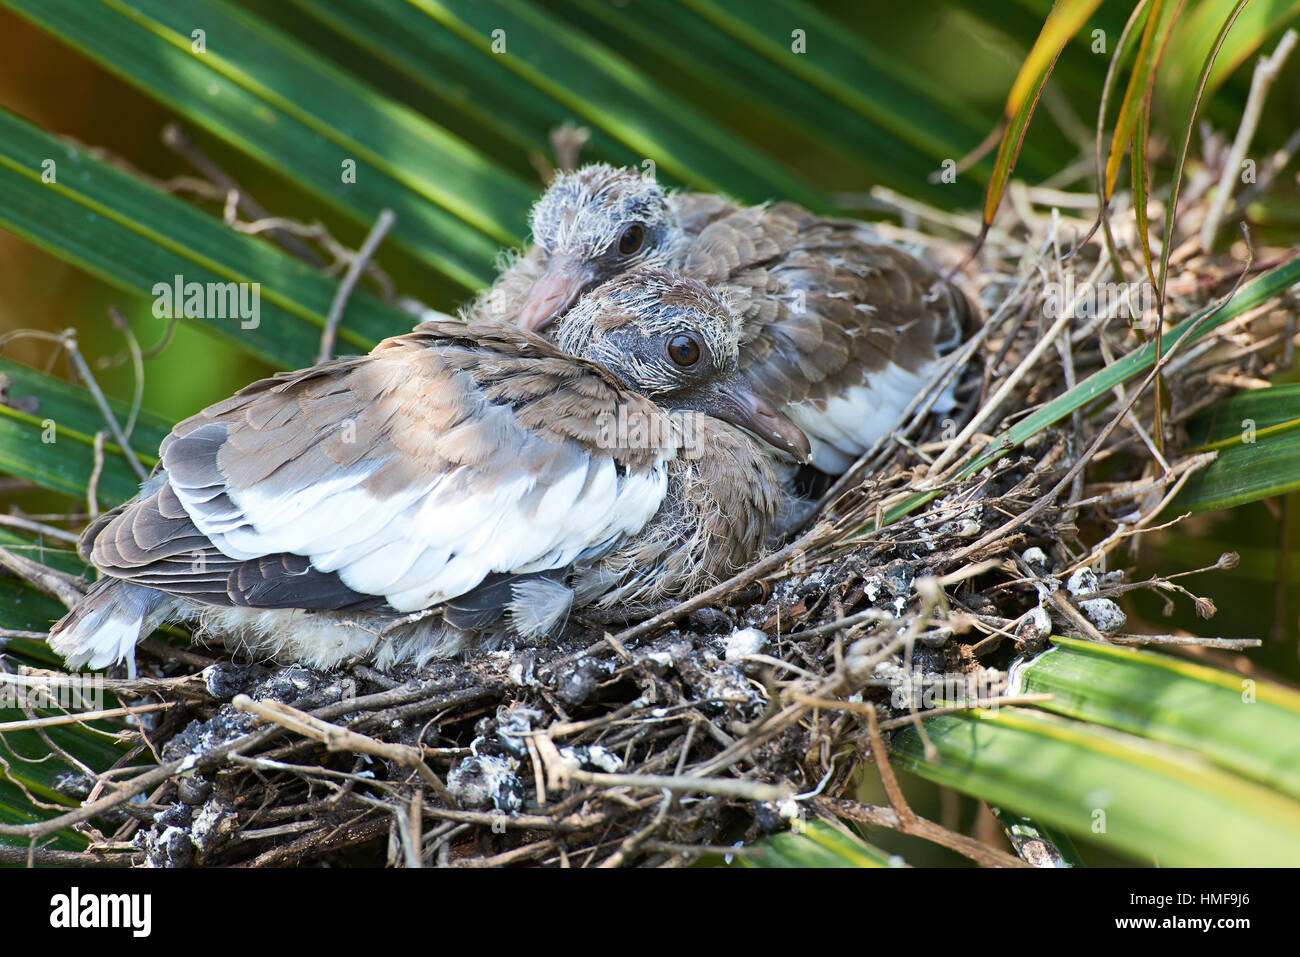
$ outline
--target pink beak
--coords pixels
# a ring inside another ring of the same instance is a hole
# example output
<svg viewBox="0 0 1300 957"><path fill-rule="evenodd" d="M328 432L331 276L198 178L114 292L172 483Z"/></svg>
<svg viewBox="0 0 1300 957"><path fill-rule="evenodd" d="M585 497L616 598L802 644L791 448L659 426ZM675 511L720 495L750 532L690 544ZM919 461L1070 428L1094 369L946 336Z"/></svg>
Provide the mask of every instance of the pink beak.
<svg viewBox="0 0 1300 957"><path fill-rule="evenodd" d="M525 330L540 332L555 319L563 315L581 295L594 278L592 267L569 260L553 260L546 272L534 285L515 320L517 325Z"/></svg>

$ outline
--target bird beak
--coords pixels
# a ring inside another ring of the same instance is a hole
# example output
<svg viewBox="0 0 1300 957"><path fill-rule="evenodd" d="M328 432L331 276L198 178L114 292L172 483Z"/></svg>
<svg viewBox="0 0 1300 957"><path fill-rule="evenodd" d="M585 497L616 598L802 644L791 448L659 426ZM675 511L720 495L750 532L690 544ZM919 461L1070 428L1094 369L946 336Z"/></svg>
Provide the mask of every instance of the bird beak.
<svg viewBox="0 0 1300 957"><path fill-rule="evenodd" d="M515 320L517 325L525 330L540 332L554 320L566 312L594 280L594 270L587 264L568 259L553 258L546 272L534 285Z"/></svg>
<svg viewBox="0 0 1300 957"><path fill-rule="evenodd" d="M789 454L798 462L805 464L811 462L811 448L808 438L798 426L754 390L753 386L742 377L736 376L710 394L699 410L748 431L774 447Z"/></svg>

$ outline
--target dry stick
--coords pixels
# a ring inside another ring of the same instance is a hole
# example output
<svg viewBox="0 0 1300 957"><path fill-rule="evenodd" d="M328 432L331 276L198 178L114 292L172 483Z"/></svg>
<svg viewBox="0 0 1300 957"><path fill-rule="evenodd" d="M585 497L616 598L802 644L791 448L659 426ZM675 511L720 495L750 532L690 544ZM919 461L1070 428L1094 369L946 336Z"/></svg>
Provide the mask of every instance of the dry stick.
<svg viewBox="0 0 1300 957"><path fill-rule="evenodd" d="M234 866L252 868L278 865L290 858L301 861L314 851L336 851L350 847L365 844L383 835L390 828L390 823L381 818L364 819L364 814L326 832L323 826L292 842L269 850L250 861Z"/></svg>
<svg viewBox="0 0 1300 957"><path fill-rule="evenodd" d="M976 699L967 703L935 707L919 713L919 717L923 720L942 715L968 712L974 709L993 709L1017 705L1046 703L1053 700L1054 696L1049 693L1031 693L1033 694L1003 695L985 699ZM880 722L879 726L882 732L913 725L914 719L909 715Z"/></svg>
<svg viewBox="0 0 1300 957"><path fill-rule="evenodd" d="M649 634L693 611L703 607L739 588L751 583L770 572L777 570L788 560L803 551L806 546L817 540L818 526L798 539L726 580L637 625L619 632L614 638L624 644L643 635ZM607 642L603 639L584 652L589 653Z"/></svg>
<svg viewBox="0 0 1300 957"><path fill-rule="evenodd" d="M984 866L1012 867L1027 866L1017 858L917 816L907 803L890 763L874 706L870 706L867 715L871 749L885 790L897 819L893 826L906 833L925 838L959 852ZM828 805L834 811L837 804L849 805L849 811L854 810L852 802L837 802L826 799L818 799L818 803Z"/></svg>
<svg viewBox="0 0 1300 957"><path fill-rule="evenodd" d="M1268 92L1276 78L1280 69L1300 38L1295 29L1289 29L1280 40L1272 55L1261 57L1256 66L1246 104L1238 130L1205 219L1200 236L1201 247L1207 251L1211 248L1222 221L1224 210L1257 127Z"/></svg>
<svg viewBox="0 0 1300 957"><path fill-rule="evenodd" d="M84 591L77 579L56 570L32 561L5 548L0 548L0 567L4 568L43 591L54 596L66 606L70 607L83 597Z"/></svg>
<svg viewBox="0 0 1300 957"><path fill-rule="evenodd" d="M1023 525L1046 508L1088 463L1096 452L1128 414L1141 396L1164 368L1166 357L1173 354L1194 331L1199 323L1191 324L1162 356L1157 356L1151 370L1121 411L1104 427L1085 452L1050 492L1025 511L1019 514L1010 521L954 554L950 560L954 562L962 560L971 554L994 543L1011 531ZM1230 290L1202 320L1207 320L1226 305L1236 293L1247 273L1244 269Z"/></svg>
<svg viewBox="0 0 1300 957"><path fill-rule="evenodd" d="M245 694L235 695L231 703L237 711L251 713L266 721L272 722L301 735L322 742L330 751L351 751L369 754L415 769L422 779L429 783L448 807L459 807L441 780L424 761L422 749L384 742L330 723L287 705L272 701L255 701Z"/></svg>
<svg viewBox="0 0 1300 957"><path fill-rule="evenodd" d="M684 793L702 793L762 802L783 800L795 793L787 786L777 786L758 782L730 779L711 779L687 776L683 777L637 774L614 774L568 769L567 776L572 781L606 788L615 787L638 787L667 790Z"/></svg>
<svg viewBox="0 0 1300 957"><path fill-rule="evenodd" d="M45 718L29 719L0 723L0 734L19 731L82 723L88 721L127 716L164 710L174 706L178 702L164 702L148 705L124 707L95 711L66 714Z"/></svg>
<svg viewBox="0 0 1300 957"><path fill-rule="evenodd" d="M99 515L97 496L97 487L102 471L104 460L104 449L105 431L97 430L94 435L93 446L93 465L92 472L87 485L86 497L88 518L93 522Z"/></svg>
<svg viewBox="0 0 1300 957"><path fill-rule="evenodd" d="M1069 334L1057 337L1055 342L1062 364L1067 392L1077 385L1071 338ZM1071 427L1069 441L1068 454L1075 455L1083 443L1083 426L1081 409L1074 409L1070 415ZM1058 230L1055 226L1057 211L1053 209L1053 219L1052 240L1058 279L1064 289L1064 279L1059 246L1057 242ZM1075 478L1068 497L1068 502L1075 503L1082 495L1084 477L1081 471ZM1064 524L1073 524L1077 512L1072 508L1066 510L1061 517Z"/></svg>
<svg viewBox="0 0 1300 957"><path fill-rule="evenodd" d="M226 195L235 194L237 206L253 219L269 218L269 211L259 203L231 177L195 145L177 123L170 123L162 130L162 141L169 148L183 157L208 180L219 187ZM276 241L298 258L314 266L323 266L324 262L311 248L289 233L277 230L273 234Z"/></svg>
<svg viewBox="0 0 1300 957"><path fill-rule="evenodd" d="M23 825L0 824L0 836L16 836L34 840L102 814L133 798L165 783L185 765L195 762L216 763L239 756L238 752L263 745L283 730L277 725L252 732L199 754L193 754L165 763L130 780L112 794L49 820ZM345 700L317 709L315 717L323 719L336 717L354 711L400 704L415 698L428 696L437 682L413 682L392 690ZM121 686L144 687L161 687L168 683L180 684L193 678L160 681L106 681L105 686L110 690ZM25 677L0 673L0 681L16 679L22 684Z"/></svg>
<svg viewBox="0 0 1300 957"><path fill-rule="evenodd" d="M332 358L336 333L348 300L364 269L387 233L395 223L396 217L392 210L384 208L379 214L357 255L352 260L332 302L322 334L317 362L322 363Z"/></svg>
<svg viewBox="0 0 1300 957"><path fill-rule="evenodd" d="M48 632L12 629L0 629L0 639L23 639L28 640L43 641L48 638ZM5 683L2 679L8 676L0 671L0 683Z"/></svg>
<svg viewBox="0 0 1300 957"><path fill-rule="evenodd" d="M867 712L870 745L874 759L881 777L882 783L891 805L898 816L900 824L904 829L912 827L917 819L907 802L902 792L888 759L887 749L884 743L874 705L868 705Z"/></svg>
<svg viewBox="0 0 1300 957"><path fill-rule="evenodd" d="M0 526L7 526L73 544L79 542L79 535L68 532L62 529L18 516L0 514Z"/></svg>
<svg viewBox="0 0 1300 957"><path fill-rule="evenodd" d="M126 341L132 364L134 385L132 401L124 432L128 438L132 435L142 405L144 390L144 377L143 356L139 344L130 327L124 314L115 306L110 306L108 310L112 324L123 336ZM100 367L105 368L105 360L101 360Z"/></svg>
<svg viewBox="0 0 1300 957"><path fill-rule="evenodd" d="M1183 646L1197 646L1233 650L1240 650L1262 646L1263 642L1259 639L1236 639L1192 636L1168 635L1107 635L1107 642L1114 644L1139 646L1149 644Z"/></svg>
<svg viewBox="0 0 1300 957"><path fill-rule="evenodd" d="M203 680L198 674L174 678L156 679L147 678L127 679L108 679L95 676L96 687L111 692L124 692L138 694L157 692L189 693L211 699L203 685ZM25 667L20 674L0 672L0 685L7 685L46 690L72 689L79 690L84 686L84 676L59 672L44 672L39 669ZM12 633L13 637L48 637L46 632Z"/></svg>
<svg viewBox="0 0 1300 957"><path fill-rule="evenodd" d="M64 332L60 339L76 369L93 398L128 463L142 483L148 479L148 473L143 467L109 407L106 399L78 348L75 337L75 330L69 329Z"/></svg>
<svg viewBox="0 0 1300 957"><path fill-rule="evenodd" d="M1101 259L1090 275L1078 289L1075 299L1066 307L1062 309L1062 314L1038 342L1012 373L935 462L931 469L931 474L936 474L958 457L958 452L1001 406L1028 373L1037 366L1042 357L1072 320L1087 291L1106 267L1105 261Z"/></svg>
<svg viewBox="0 0 1300 957"><path fill-rule="evenodd" d="M177 759L140 775L125 784L111 795L86 804L65 814L33 824L23 825L9 825L0 823L0 836L10 836L23 837L35 840L102 814L140 794L144 793L169 780L180 768L186 759Z"/></svg>
<svg viewBox="0 0 1300 957"><path fill-rule="evenodd" d="M140 852L134 846L129 850L124 849L109 856L90 851L69 851L44 848L37 848L33 846L28 848L0 846L0 864L37 866L92 868L129 867L133 865L133 857Z"/></svg>
<svg viewBox="0 0 1300 957"><path fill-rule="evenodd" d="M819 797L815 799L818 807L838 817L863 823L887 827L946 847L985 867L1032 867L1028 863L1014 856L924 818L917 818L905 826L895 811L889 808L869 806L845 799Z"/></svg>
<svg viewBox="0 0 1300 957"><path fill-rule="evenodd" d="M673 804L672 794L668 794L660 803L658 809L651 822L627 837L616 852L596 866L601 869L611 869L620 867L635 855L643 843L662 827Z"/></svg>

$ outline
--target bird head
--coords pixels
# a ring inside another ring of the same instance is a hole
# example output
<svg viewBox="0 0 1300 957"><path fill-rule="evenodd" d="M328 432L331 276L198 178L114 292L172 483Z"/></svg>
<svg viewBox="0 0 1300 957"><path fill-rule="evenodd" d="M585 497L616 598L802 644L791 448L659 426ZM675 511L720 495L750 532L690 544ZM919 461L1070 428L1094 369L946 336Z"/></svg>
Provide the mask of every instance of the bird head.
<svg viewBox="0 0 1300 957"><path fill-rule="evenodd" d="M810 443L802 431L758 393L739 368L739 322L722 296L701 282L655 270L641 270L616 277L586 294L564 317L556 329L556 344L567 353L599 363L631 388L671 411L697 411L737 426L802 462L810 460Z"/></svg>
<svg viewBox="0 0 1300 957"><path fill-rule="evenodd" d="M635 269L669 267L679 232L665 193L652 176L633 169L597 164L558 175L531 211L531 228L535 247L545 258L546 270L533 287L517 317L518 326L537 332L562 315L586 292L605 281Z"/></svg>

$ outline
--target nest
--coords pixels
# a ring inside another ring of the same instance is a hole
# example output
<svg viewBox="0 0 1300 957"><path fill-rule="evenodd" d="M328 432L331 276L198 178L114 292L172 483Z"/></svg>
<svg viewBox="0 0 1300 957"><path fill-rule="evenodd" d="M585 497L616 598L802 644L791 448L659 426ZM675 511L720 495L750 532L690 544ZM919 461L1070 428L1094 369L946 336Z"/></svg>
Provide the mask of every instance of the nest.
<svg viewBox="0 0 1300 957"><path fill-rule="evenodd" d="M381 674L361 665L333 674L215 660L152 640L142 647L151 677L107 682L133 716L117 719L131 749L114 768L94 776L69 772L64 789L85 802L81 809L30 827L31 860L104 864L257 866L306 864L676 866L735 848L809 818L882 824L945 844L983 864L1018 863L1015 858L912 815L887 768L889 737L902 727L923 729L933 701L916 691L944 676L969 677L970 695L943 698L941 711L1017 701L1006 680L1010 663L1044 649L1049 633L1122 643L1234 643L1228 640L1132 634L1115 597L1132 588L1153 589L1211 615L1213 605L1168 579L1127 582L1121 555L1140 535L1179 519L1165 507L1210 455L1181 453L1185 421L1221 395L1260 382L1288 361L1295 336L1295 299L1273 300L1173 351L1163 365L1162 441L1157 441L1154 377L1141 373L1015 446L1003 440L1010 428L1155 333L1155 309L1104 293L1116 279L1099 233L1072 250L1091 224L1047 208L1061 195L1021 191L973 261L961 264L976 225L881 194L901 210L904 226L881 230L953 268L987 318L933 388L854 470L821 493L818 511L801 535L735 577L644 622L573 622L560 643L438 663L418 673ZM1244 273L1241 255L1205 256L1192 242L1172 251L1164 330L1229 294ZM864 761L878 763L893 806L876 808L840 798ZM1113 216L1114 237L1130 277L1143 275L1132 212ZM92 840L86 853L36 850L43 836L72 824ZM955 379L962 402L950 421L928 413L945 382ZM1275 263L1280 252L1256 249L1253 270ZM58 675L27 669L27 682L57 683Z"/></svg>

